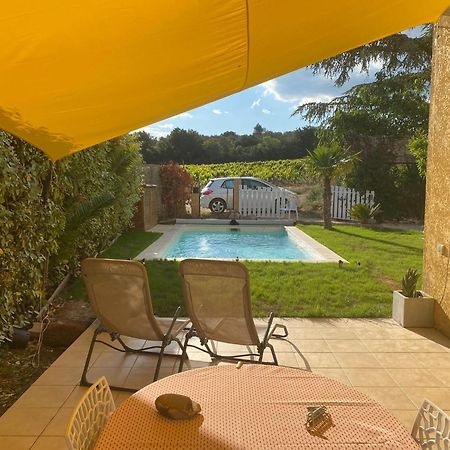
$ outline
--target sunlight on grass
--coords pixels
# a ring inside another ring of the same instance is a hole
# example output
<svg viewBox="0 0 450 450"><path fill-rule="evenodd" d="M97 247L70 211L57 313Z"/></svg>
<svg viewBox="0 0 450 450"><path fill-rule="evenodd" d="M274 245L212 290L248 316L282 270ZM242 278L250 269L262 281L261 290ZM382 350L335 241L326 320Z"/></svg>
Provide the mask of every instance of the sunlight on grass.
<svg viewBox="0 0 450 450"><path fill-rule="evenodd" d="M341 268L335 263L320 263L316 264L296 262L292 263L244 262L249 270L253 313L255 317L266 317L272 310L276 316L287 317L389 317L391 313L392 290L399 287L401 278L408 267L413 267L421 271L422 263L423 234L419 232L383 231L351 226L336 226L331 232L317 225L303 225L299 228L340 255L350 262ZM146 262L153 305L156 314L162 316L172 316L178 306L183 306L182 314L185 314L177 261L154 261ZM127 233L101 256L120 258L133 257L160 236L155 233ZM70 291L75 298L85 298L84 287L79 279L72 287Z"/></svg>

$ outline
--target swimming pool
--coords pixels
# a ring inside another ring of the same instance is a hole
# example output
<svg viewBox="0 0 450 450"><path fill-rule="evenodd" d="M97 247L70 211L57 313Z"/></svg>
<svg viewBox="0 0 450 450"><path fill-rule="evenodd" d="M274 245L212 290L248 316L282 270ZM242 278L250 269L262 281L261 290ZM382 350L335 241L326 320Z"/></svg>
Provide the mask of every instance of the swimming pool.
<svg viewBox="0 0 450 450"><path fill-rule="evenodd" d="M182 232L179 236L167 249L164 255L168 258L204 258L227 259L267 259L298 260L312 260L317 259L317 254L308 247L302 246L291 236L287 232L283 226L272 230L254 230L236 227L227 229L202 231L191 230Z"/></svg>
<svg viewBox="0 0 450 450"><path fill-rule="evenodd" d="M254 260L321 262L337 262L341 258L329 249L316 241L294 226L274 226L246 225L236 226L214 225L178 225L158 225L151 231L162 232L163 236L141 253L136 259L144 258L149 259L173 259L178 260L189 258Z"/></svg>

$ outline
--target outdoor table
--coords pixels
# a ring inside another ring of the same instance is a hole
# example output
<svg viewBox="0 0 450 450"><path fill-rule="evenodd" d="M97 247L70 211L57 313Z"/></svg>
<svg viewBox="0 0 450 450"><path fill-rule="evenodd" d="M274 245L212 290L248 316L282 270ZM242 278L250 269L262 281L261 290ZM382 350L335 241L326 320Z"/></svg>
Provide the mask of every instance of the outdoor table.
<svg viewBox="0 0 450 450"><path fill-rule="evenodd" d="M234 365L223 365L191 370L162 379L145 387L127 399L111 416L97 441L96 450L173 449L252 449L402 449L417 449L418 445L407 431L385 408L358 391L331 379L302 370L277 366L246 364L239 369ZM158 396L166 393L176 393L186 395L201 404L202 412L190 420L174 420L163 417L155 410L154 401ZM332 425L320 434L311 434L305 427L307 407L312 405L324 405L331 417Z"/></svg>

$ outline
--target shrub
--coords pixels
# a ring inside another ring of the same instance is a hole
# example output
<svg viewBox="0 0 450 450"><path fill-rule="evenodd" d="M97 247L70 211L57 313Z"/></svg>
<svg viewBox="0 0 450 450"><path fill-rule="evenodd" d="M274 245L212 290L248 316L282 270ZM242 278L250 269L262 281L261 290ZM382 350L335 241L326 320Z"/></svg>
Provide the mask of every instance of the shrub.
<svg viewBox="0 0 450 450"><path fill-rule="evenodd" d="M405 297L412 298L420 296L416 289L418 280L420 276L416 269L408 268L402 280L402 293Z"/></svg>
<svg viewBox="0 0 450 450"><path fill-rule="evenodd" d="M160 166L161 194L163 207L164 206L167 217L174 217L182 212L184 213L185 204L190 198L190 187L192 184L192 180L191 176L187 170L174 162L171 162Z"/></svg>
<svg viewBox="0 0 450 450"><path fill-rule="evenodd" d="M372 207L368 205L364 204L356 204L350 209L349 213L351 218L359 221L363 224L367 224L371 218L372 220L381 213L380 204L376 204L376 205Z"/></svg>
<svg viewBox="0 0 450 450"><path fill-rule="evenodd" d="M53 163L39 150L19 139L0 131L0 217L2 228L0 235L0 305L0 343L9 338L13 325L27 326L44 305L52 290L69 270L75 270L80 259L86 256L93 256L110 244L115 237L128 227L140 196L142 163L139 147L130 136L114 139L66 158L59 162Z"/></svg>

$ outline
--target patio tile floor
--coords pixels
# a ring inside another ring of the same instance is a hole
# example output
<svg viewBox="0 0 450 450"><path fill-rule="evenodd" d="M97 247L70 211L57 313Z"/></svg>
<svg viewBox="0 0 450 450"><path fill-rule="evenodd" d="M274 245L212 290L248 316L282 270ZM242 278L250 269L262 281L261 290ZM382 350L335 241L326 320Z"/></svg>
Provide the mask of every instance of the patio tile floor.
<svg viewBox="0 0 450 450"><path fill-rule="evenodd" d="M445 410L450 411L450 340L434 329L403 329L389 319L278 319L289 328L289 340L273 341L280 364L311 371L337 380L363 392L386 407L410 430L423 398L433 400ZM65 449L63 434L71 413L86 389L78 386L81 373L93 328L90 328L40 377L0 419L0 449L16 450L29 449ZM104 374L110 383L140 389L151 382L157 358L152 356L123 355L97 343L88 377L93 381ZM163 359L160 378L177 372L179 360L176 356L180 350L174 345L170 350L171 354ZM211 364L208 356L194 349L189 351L189 359L183 370L189 370ZM247 351L245 347L219 343L219 351L229 353ZM127 338L126 343L138 349L152 344L147 341ZM112 391L117 406L131 394L117 391ZM264 329L265 322L257 319L257 325ZM270 360L271 356L269 351L265 356L265 360Z"/></svg>

